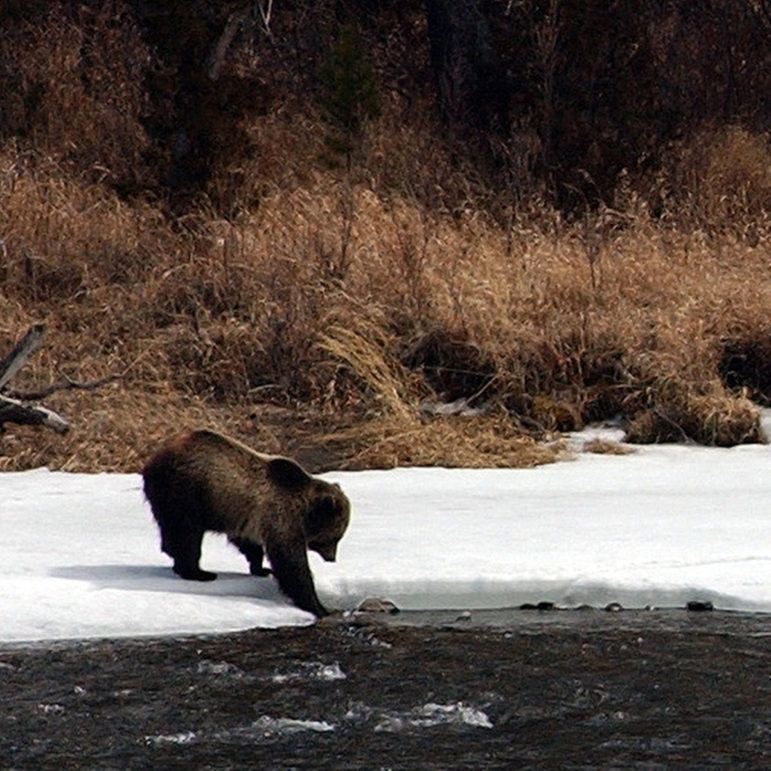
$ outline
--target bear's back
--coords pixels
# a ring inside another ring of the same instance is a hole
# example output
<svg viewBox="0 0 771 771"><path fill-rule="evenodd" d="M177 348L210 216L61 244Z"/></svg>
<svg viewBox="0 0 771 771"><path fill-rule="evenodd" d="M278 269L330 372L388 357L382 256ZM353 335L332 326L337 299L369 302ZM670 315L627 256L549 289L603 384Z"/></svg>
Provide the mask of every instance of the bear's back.
<svg viewBox="0 0 771 771"><path fill-rule="evenodd" d="M196 430L176 437L166 444L147 465L161 466L168 475L173 475L179 483L198 491L199 495L204 496L213 515L220 519L220 528L236 531L257 526L266 505L270 505L272 490L266 475L266 457L235 441L209 430Z"/></svg>

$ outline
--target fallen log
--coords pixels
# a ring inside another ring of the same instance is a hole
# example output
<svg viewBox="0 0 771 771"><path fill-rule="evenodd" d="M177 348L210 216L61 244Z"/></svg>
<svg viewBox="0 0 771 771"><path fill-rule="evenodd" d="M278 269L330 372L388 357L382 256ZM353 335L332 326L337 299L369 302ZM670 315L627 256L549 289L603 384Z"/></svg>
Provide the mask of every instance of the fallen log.
<svg viewBox="0 0 771 771"><path fill-rule="evenodd" d="M8 423L31 425L41 425L52 429L61 435L69 430L69 423L55 412L41 405L35 404L28 404L0 393L0 431ZM15 346L9 355L0 362L0 392L22 368L32 354L40 347L45 330L45 324L34 324Z"/></svg>
<svg viewBox="0 0 771 771"><path fill-rule="evenodd" d="M52 429L60 434L66 433L70 427L68 422L55 412L40 405L26 405L19 401L0 395L0 431L6 422L29 425L42 425Z"/></svg>

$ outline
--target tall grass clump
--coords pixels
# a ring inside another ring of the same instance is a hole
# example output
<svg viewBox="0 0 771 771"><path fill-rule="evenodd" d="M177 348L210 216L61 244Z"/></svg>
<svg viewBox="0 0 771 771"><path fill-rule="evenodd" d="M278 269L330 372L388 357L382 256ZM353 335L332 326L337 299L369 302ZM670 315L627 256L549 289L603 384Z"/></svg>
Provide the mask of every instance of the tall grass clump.
<svg viewBox="0 0 771 771"><path fill-rule="evenodd" d="M673 160L672 176L669 185L681 207L681 216L686 214L703 227L729 229L748 235L751 242L758 240L760 230L767 229L771 210L771 140L768 135L752 132L738 125L701 130L683 147Z"/></svg>

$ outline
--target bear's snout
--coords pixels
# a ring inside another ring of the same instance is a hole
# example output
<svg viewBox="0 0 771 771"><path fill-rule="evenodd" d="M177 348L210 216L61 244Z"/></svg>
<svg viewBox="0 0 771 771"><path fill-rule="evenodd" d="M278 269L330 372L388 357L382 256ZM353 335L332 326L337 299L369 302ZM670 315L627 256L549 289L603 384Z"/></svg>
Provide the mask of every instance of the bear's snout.
<svg viewBox="0 0 771 771"><path fill-rule="evenodd" d="M336 554L337 544L328 545L316 544L310 544L308 545L322 557L324 561L331 562L336 562Z"/></svg>

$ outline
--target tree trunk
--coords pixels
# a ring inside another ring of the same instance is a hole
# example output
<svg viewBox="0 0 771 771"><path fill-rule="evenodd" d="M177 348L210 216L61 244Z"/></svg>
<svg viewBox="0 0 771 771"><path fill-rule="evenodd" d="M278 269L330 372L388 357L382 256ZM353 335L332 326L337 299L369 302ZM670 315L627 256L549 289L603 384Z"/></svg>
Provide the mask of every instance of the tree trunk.
<svg viewBox="0 0 771 771"><path fill-rule="evenodd" d="M486 95L492 64L492 49L490 29L479 7L477 0L426 0L426 7L432 67L434 71L440 110L445 119L452 123L470 126L482 124L489 119Z"/></svg>

